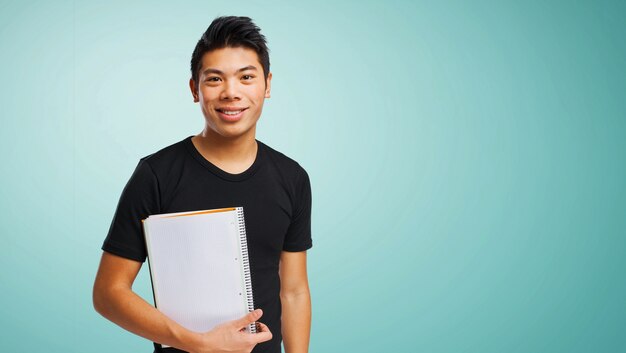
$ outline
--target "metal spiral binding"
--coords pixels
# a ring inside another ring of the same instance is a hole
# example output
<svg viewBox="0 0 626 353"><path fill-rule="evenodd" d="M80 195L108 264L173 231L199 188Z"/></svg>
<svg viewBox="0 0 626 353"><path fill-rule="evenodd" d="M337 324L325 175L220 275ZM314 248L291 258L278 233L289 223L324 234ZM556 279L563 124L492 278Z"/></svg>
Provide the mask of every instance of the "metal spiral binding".
<svg viewBox="0 0 626 353"><path fill-rule="evenodd" d="M243 207L237 207L236 209L237 213L241 252L241 256L244 273L244 282L248 312L254 311L253 295L252 288L252 284L249 261L248 256L248 252L246 232L244 216ZM249 333L256 333L256 326L254 323L249 325Z"/></svg>

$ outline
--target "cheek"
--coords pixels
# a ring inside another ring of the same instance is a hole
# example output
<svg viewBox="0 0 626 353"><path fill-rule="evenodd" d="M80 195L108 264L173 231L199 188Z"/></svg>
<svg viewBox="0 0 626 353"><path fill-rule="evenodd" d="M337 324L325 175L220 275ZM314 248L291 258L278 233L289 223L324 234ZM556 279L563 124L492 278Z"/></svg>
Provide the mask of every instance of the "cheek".
<svg viewBox="0 0 626 353"><path fill-rule="evenodd" d="M199 98L201 102L205 105L209 105L211 102L215 101L216 98L211 94L213 92L202 92L202 93Z"/></svg>
<svg viewBox="0 0 626 353"><path fill-rule="evenodd" d="M255 87L249 91L249 95L257 104L261 104L262 103L264 98L265 98L265 90L263 86L259 87Z"/></svg>
<svg viewBox="0 0 626 353"><path fill-rule="evenodd" d="M215 96L218 91L216 88L217 87L212 87L208 85L204 84L199 87L199 92L203 97L207 98Z"/></svg>

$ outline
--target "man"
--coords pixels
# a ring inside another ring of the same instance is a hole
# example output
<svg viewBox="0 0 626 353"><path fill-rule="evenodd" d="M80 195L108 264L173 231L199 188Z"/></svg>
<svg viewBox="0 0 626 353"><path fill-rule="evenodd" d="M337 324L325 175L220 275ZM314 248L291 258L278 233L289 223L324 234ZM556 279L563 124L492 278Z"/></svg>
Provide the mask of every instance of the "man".
<svg viewBox="0 0 626 353"><path fill-rule="evenodd" d="M198 102L205 119L205 126L203 131L141 159L122 193L108 234L102 247L103 253L93 292L94 307L103 316L129 331L158 343L178 348L162 348L155 343L156 351L221 352L279 352L282 338L287 353L307 352L310 332L311 307L306 268L306 250L311 248L311 193L308 175L298 163L255 139L256 124L261 114L265 97L269 99L272 74L269 69L269 57L265 39L256 25L248 17L220 17L215 19L199 41L192 55L190 87L194 102ZM223 324L206 333L197 333L187 330L168 318L132 291L132 284L147 255L140 220L154 214L232 207L244 207L255 306L257 310L238 320ZM250 334L240 331L246 325L259 319L263 315L260 333Z"/></svg>

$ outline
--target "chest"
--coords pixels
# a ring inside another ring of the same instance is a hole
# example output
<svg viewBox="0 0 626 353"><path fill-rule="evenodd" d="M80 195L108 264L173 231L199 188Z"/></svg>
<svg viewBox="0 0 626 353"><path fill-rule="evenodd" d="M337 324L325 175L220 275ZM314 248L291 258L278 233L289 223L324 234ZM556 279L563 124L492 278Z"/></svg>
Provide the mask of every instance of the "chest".
<svg viewBox="0 0 626 353"><path fill-rule="evenodd" d="M230 207L243 207L246 227L246 233L251 261L261 268L277 268L285 237L290 225L292 213L292 199L287 189L277 179L265 177L261 174L244 181L234 182L224 180L205 173L183 177L173 185L163 185L163 213L190 211Z"/></svg>

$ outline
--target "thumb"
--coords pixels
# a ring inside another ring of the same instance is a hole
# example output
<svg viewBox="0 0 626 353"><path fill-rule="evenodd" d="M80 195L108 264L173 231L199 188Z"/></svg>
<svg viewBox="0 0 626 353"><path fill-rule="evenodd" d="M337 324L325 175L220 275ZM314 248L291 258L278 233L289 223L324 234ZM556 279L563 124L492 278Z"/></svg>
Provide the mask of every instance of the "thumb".
<svg viewBox="0 0 626 353"><path fill-rule="evenodd" d="M239 330L256 321L263 315L263 313L261 309L257 309L247 314L241 318L233 321L234 324L238 330Z"/></svg>

